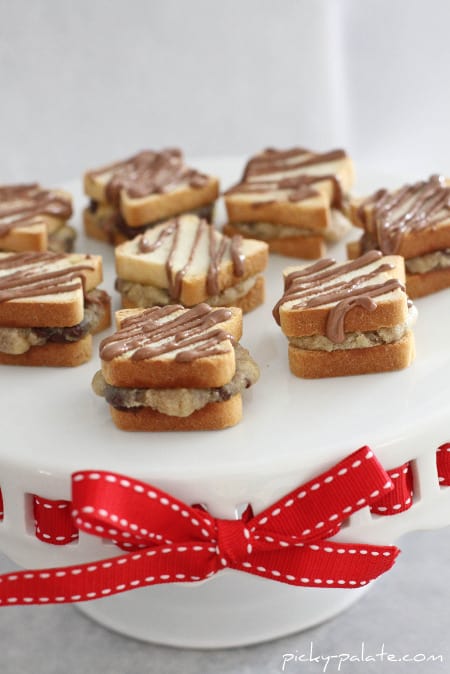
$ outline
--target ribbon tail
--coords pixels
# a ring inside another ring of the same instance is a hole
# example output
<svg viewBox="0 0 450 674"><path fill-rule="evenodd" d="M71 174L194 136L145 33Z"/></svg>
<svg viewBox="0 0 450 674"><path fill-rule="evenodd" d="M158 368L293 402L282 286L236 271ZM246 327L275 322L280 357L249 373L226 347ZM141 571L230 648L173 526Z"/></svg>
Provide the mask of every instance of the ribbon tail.
<svg viewBox="0 0 450 674"><path fill-rule="evenodd" d="M255 551L245 562L233 564L234 568L267 578L297 586L316 587L355 588L364 586L390 569L393 565L400 551L396 546L382 546L339 544L326 541L325 543L299 545L274 551Z"/></svg>
<svg viewBox="0 0 450 674"><path fill-rule="evenodd" d="M194 582L203 580L215 574L217 570L217 558L213 546L188 543L142 550L95 562L64 567L15 572L0 576L0 606L41 604L71 603L102 598L141 587L178 582Z"/></svg>

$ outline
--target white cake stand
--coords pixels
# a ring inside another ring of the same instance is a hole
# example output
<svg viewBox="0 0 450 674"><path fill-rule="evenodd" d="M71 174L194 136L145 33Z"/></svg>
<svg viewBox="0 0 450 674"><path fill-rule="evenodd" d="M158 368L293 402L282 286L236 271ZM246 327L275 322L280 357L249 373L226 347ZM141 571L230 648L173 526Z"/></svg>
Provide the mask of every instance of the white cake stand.
<svg viewBox="0 0 450 674"><path fill-rule="evenodd" d="M414 505L409 511L390 517L372 516L367 507L350 518L350 523L338 535L343 541L390 544L405 532L450 524L450 489L439 486L435 453L438 446L450 439L450 345L449 290L418 301L419 319L416 331L417 360L409 369L399 372L315 381L300 380L290 374L287 362L287 343L270 312L282 289L281 270L291 262L285 258L272 256L267 274L267 303L245 317L243 342L261 366L261 380L244 395L244 418L238 426L219 432L132 434L119 431L111 421L106 403L91 392L90 382L99 365L96 348L93 361L75 369L1 367L0 406L4 413L0 454L0 484L4 501L5 518L0 524L0 547L13 561L26 568L67 565L116 555L116 547L81 533L78 543L56 548L35 538L30 493L53 499L70 499L70 473L84 469L101 469L127 474L156 485L188 503L204 503L214 516L232 518L241 504L251 503L255 513L367 443L388 470L412 460L415 483ZM140 639L184 647L216 648L254 643L304 629L333 616L358 599L367 588L355 589L296 588L234 571L227 570L202 583L168 585L143 589L77 605L85 614L118 631ZM114 278L112 249L80 236L78 250L104 254L105 286L112 292ZM239 178L243 162L235 160L204 161L200 167L221 176L224 186ZM381 186L387 177L368 174L360 192ZM83 205L79 182L67 186L75 195L79 213ZM338 259L345 259L343 244L329 251Z"/></svg>

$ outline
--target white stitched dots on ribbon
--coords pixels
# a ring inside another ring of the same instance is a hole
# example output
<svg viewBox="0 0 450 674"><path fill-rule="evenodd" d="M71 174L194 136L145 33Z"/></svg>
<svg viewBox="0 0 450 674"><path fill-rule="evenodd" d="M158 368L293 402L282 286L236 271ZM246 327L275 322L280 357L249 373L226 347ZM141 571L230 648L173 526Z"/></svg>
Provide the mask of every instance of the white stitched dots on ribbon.
<svg viewBox="0 0 450 674"><path fill-rule="evenodd" d="M308 492L307 489L311 492L316 491L321 488L322 484L329 484L337 477L341 477L347 474L351 469L356 470L363 464L363 459L355 459L350 467L343 467L325 476L321 481L317 480L310 485L306 490L304 487L294 497L298 499L302 499L306 497ZM291 507L295 499L291 497L279 507L277 506L271 513L272 517L280 514L282 508ZM341 511L344 514L348 514L357 508L366 504L366 499L361 499L353 506L349 506ZM364 456L364 460L369 460L374 457L373 452L369 449ZM268 517L264 516L258 521L258 525L263 526L268 522ZM338 519L339 515L337 513L332 515L328 518L330 522ZM315 528L320 528L325 525L322 521L314 525ZM392 486L392 482L390 481L384 485L384 489L388 489ZM303 536L309 535L312 531L308 529L302 532ZM253 532L256 527L252 527Z"/></svg>

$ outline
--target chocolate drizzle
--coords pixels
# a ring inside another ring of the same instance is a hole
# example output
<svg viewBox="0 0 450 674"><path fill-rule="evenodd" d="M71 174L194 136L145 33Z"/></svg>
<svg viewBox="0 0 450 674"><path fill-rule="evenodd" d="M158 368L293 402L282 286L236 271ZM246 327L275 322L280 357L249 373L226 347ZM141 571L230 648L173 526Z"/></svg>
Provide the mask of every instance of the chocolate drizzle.
<svg viewBox="0 0 450 674"><path fill-rule="evenodd" d="M12 300L59 294L77 290L82 288L85 295L85 287L83 271L94 270L90 264L81 264L75 265L70 263L64 264L65 256L61 254L47 253L36 253L28 252L19 254L13 254L0 257L0 302L6 302Z"/></svg>
<svg viewBox="0 0 450 674"><path fill-rule="evenodd" d="M219 276L220 266L227 256L231 257L233 268L233 274L238 277L243 276L245 269L245 256L242 251L242 238L239 234L230 238L222 235L204 220L196 218L196 225L193 217L180 217L167 223L159 229L156 237L152 242L149 238L153 232L142 235L138 241L138 252L144 254L152 253L163 245L167 239L171 239L170 247L165 265L168 282L168 291L171 298L178 301L182 293L184 279L206 237L207 237L206 282L206 289L209 296L217 295L220 291ZM195 233L186 260L182 267L175 271L175 265L180 253L180 241L184 230L194 231L195 227Z"/></svg>
<svg viewBox="0 0 450 674"><path fill-rule="evenodd" d="M42 217L49 216L65 220L72 216L72 206L69 199L55 191L42 189L37 183L5 186L0 187L0 237L7 236L15 227L31 226L42 224Z"/></svg>
<svg viewBox="0 0 450 674"><path fill-rule="evenodd" d="M159 152L145 150L124 161L115 163L98 170L89 172L88 177L95 178L104 174L110 173L105 192L106 200L117 208L120 204L121 193L125 192L129 197L137 199L151 195L167 193L185 184L193 188L198 189L206 186L209 180L207 176L194 169L187 166L184 162L181 150L174 148L170 148Z"/></svg>
<svg viewBox="0 0 450 674"><path fill-rule="evenodd" d="M268 149L248 162L241 182L226 191L224 195L243 194L262 194L280 191L288 191L286 198L289 202L296 202L315 197L320 193L314 186L316 182L330 181L333 185L333 192L332 205L342 209L343 197L342 187L338 178L335 174L327 173L308 175L307 171L309 167L340 160L347 156L344 150L339 149L324 153L314 153L301 147L285 151ZM279 201L279 197L255 202L254 207L262 206ZM276 177L279 173L296 172L294 176Z"/></svg>
<svg viewBox="0 0 450 674"><path fill-rule="evenodd" d="M370 224L368 217L372 223L371 234L375 239L374 245L385 254L395 254L399 251L405 235L425 229L432 229L442 221L450 218L450 187L445 184L445 178L434 174L428 180L406 185L393 192L383 189L379 190L362 202L358 209L358 216L365 227L369 228Z"/></svg>
<svg viewBox="0 0 450 674"><path fill-rule="evenodd" d="M132 361L137 361L155 358L175 352L175 361L187 363L199 358L223 354L227 351L223 343L233 338L218 325L232 318L232 311L223 308L215 309L203 303L191 309L186 309L179 305L149 308L123 321L121 329L111 336L103 340L100 345L100 357L107 362L128 353Z"/></svg>
<svg viewBox="0 0 450 674"><path fill-rule="evenodd" d="M382 258L381 252L373 250L355 260L340 265L330 258L321 260L310 266L291 272L285 279L285 290L283 296L273 309L273 316L280 325L280 307L287 302L294 302L292 310L331 305L326 324L326 335L333 343L342 343L345 338L344 321L347 314L351 309L358 306L367 311L374 311L377 306L374 298L404 288L398 279L392 278L376 283L370 283L382 274L393 269L393 265L382 262L368 271L368 265L373 265ZM349 279L342 278L355 271L361 272Z"/></svg>

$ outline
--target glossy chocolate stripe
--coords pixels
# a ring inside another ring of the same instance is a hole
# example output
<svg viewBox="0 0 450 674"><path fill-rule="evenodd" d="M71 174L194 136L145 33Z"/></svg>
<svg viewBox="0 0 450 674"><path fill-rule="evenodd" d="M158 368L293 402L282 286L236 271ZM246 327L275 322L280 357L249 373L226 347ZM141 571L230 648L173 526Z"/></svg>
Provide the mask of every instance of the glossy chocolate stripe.
<svg viewBox="0 0 450 674"><path fill-rule="evenodd" d="M138 199L155 194L161 194L176 189L181 185L186 184L194 189L204 187L210 181L207 176L185 164L181 150L173 147L159 152L148 150L139 153L121 162L117 162L95 171L91 171L86 174L88 178L94 179L104 174L111 174L107 181L105 195L108 202L118 207L121 199L121 193L125 192L132 198Z"/></svg>
<svg viewBox="0 0 450 674"><path fill-rule="evenodd" d="M394 254L399 251L405 235L425 229L432 229L441 222L450 218L450 187L446 185L444 177L433 175L428 180L406 185L391 193L386 190L379 190L361 202L357 212L359 218L368 230L371 219L374 224L375 245L385 254Z"/></svg>
<svg viewBox="0 0 450 674"><path fill-rule="evenodd" d="M291 272L285 279L285 292L273 310L273 315L278 324L280 323L280 307L287 302L293 302L293 310L331 305L327 318L326 329L326 337L337 344L345 340L344 324L347 313L353 308L358 306L367 311L374 311L377 305L373 298L401 289L405 290L399 279L393 278L377 283L370 283L384 273L393 269L393 265L381 261L381 252L371 251L358 259L339 265L330 259L322 260L303 269ZM344 277L353 271L362 271L348 280ZM378 259L382 263L367 271L367 266L374 264Z"/></svg>
<svg viewBox="0 0 450 674"><path fill-rule="evenodd" d="M126 354L130 354L130 358L135 361L154 358L176 351L175 359L179 362L189 362L198 358L216 355L224 353L222 342L230 339L229 335L217 325L231 318L232 312L227 309L214 309L204 303L190 309L185 309L179 305L173 305L169 307L153 307L125 320L120 330L110 337L103 340L100 346L100 355L103 360L108 361Z"/></svg>
<svg viewBox="0 0 450 674"><path fill-rule="evenodd" d="M214 227L202 219L197 219L196 224L186 224L186 227L192 228L196 227L195 234L186 261L182 267L175 272L174 267L174 262L179 253L181 233L184 220L180 217L168 223L158 234L155 241L151 242L145 233L138 241L138 252L142 254L151 253L160 247L167 239L172 238L165 266L168 285L168 291L171 299L180 300L183 288L183 280L192 264L204 237L208 237L208 257L206 275L206 287L209 297L220 293L219 276L220 265L227 254L231 257L233 268L233 274L238 277L243 276L245 269L245 257L242 251L242 243L243 239L240 235L236 235L231 238L220 235Z"/></svg>
<svg viewBox="0 0 450 674"><path fill-rule="evenodd" d="M291 202L297 202L316 197L320 192L312 186L319 182L330 181L333 186L332 205L342 209L343 199L343 193L341 184L337 176L331 173L325 173L317 175L302 174L297 176L288 176L281 178L270 177L276 174L297 171L308 167L339 160L347 156L344 150L335 150L325 153L315 153L299 148L287 151L267 150L262 154L251 159L247 164L241 182L226 190L225 195L240 194L263 194L268 193L269 201L255 202L255 207L265 205L279 201L281 199L271 197L270 193L276 191L288 191L287 200ZM299 156L299 161L288 162L288 160Z"/></svg>
<svg viewBox="0 0 450 674"><path fill-rule="evenodd" d="M80 289L85 293L85 279L82 271L91 271L95 268L88 264L82 264L74 265L69 262L67 267L51 269L52 262L57 263L64 259L63 255L48 253L25 253L9 255L5 258L0 260L0 270L12 270L12 273L0 274L0 302L5 302L15 299L23 299L42 296L55 295Z"/></svg>
<svg viewBox="0 0 450 674"><path fill-rule="evenodd" d="M29 221L39 216L49 216L65 220L71 217L72 213L71 201L53 190L45 190L35 183L30 184L14 185L0 187L0 236L5 236L18 227L34 225L38 223Z"/></svg>

